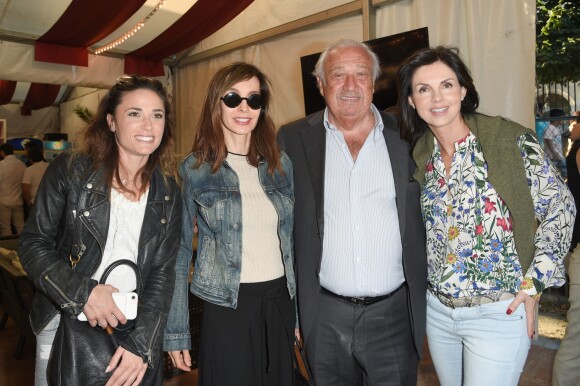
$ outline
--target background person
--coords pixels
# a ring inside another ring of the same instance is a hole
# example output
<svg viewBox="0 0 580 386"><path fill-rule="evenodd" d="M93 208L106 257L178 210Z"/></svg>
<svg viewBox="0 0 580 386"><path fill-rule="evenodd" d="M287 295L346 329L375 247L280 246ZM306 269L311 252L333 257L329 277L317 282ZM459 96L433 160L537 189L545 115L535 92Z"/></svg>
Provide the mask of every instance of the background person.
<svg viewBox="0 0 580 386"><path fill-rule="evenodd" d="M479 98L468 69L454 48L439 47L417 51L398 71L402 136L413 145L413 155L418 167L414 177L421 182L421 205L427 233L427 246L429 290L427 294L427 334L429 348L441 385L517 385L534 332L538 297L546 287L563 285L565 279L563 261L569 246L575 208L570 192L540 147L531 131L502 117L491 117L476 113Z"/></svg>
<svg viewBox="0 0 580 386"><path fill-rule="evenodd" d="M37 191L48 164L43 157L42 150L35 146L28 149L27 152L27 157L32 164L28 167L27 167L23 175L22 184L22 196L25 204L28 208L29 211L34 202Z"/></svg>
<svg viewBox="0 0 580 386"><path fill-rule="evenodd" d="M565 131L562 126L562 120L550 120L547 128L544 133L544 150L564 179L567 177L566 163L566 159L563 153L563 135ZM560 109L551 109L548 115L552 118L564 116L566 115L564 111Z"/></svg>
<svg viewBox="0 0 580 386"><path fill-rule="evenodd" d="M23 162L14 155L14 148L9 143L5 143L0 146L0 158L3 158L0 162L0 236L8 236L12 235L12 225L15 227L16 234L20 234L24 226L24 215L21 183L26 166Z"/></svg>
<svg viewBox="0 0 580 386"><path fill-rule="evenodd" d="M101 101L94 120L84 135L84 148L79 154L64 153L51 162L41 183L32 210L20 239L18 252L23 266L37 289L31 312L31 326L37 337L36 385L46 385L46 367L50 355L59 356L51 348L62 315L73 320L83 311L91 327L99 329L126 323L126 318L113 301L112 292L129 292L135 288L136 280L131 269L112 271L110 284L97 284L103 270L118 259L130 259L138 265L141 283L137 316L133 331L123 340L106 368L94 369L94 364L80 358L77 363L79 375L111 373L107 385L138 384L161 385L163 377L162 354L162 334L171 302L175 274L174 267L181 224L181 196L174 179L173 132L170 105L166 93L160 82L139 76L122 77ZM73 270L68 255L77 256L77 247L72 245L73 237L81 241L84 252ZM80 384L80 380L67 380L72 384Z"/></svg>
<svg viewBox="0 0 580 386"><path fill-rule="evenodd" d="M580 253L576 248L580 238L580 221L576 218L570 250L572 252L567 269L569 281L569 290L568 299L570 307L567 313L567 326L565 335L560 345L554 361L552 379L552 386L571 386L580 384L580 350ZM574 141L566 159L568 175L567 184L573 194L577 209L580 204L580 151L580 110L574 113L578 118L570 123L570 138Z"/></svg>
<svg viewBox="0 0 580 386"><path fill-rule="evenodd" d="M574 198L577 209L580 203L580 177L578 165L580 165L580 152L577 151L580 149L580 111L578 111L573 114L578 118L570 122L569 128L570 138L573 142L566 158L567 172L568 177L567 184ZM570 249L572 252L580 240L580 221L575 221L572 239Z"/></svg>
<svg viewBox="0 0 580 386"><path fill-rule="evenodd" d="M543 149L544 145L544 134L549 125L550 124L546 121L538 120L536 119L541 118L541 116L538 112L536 115L535 130L538 141L538 142Z"/></svg>
<svg viewBox="0 0 580 386"><path fill-rule="evenodd" d="M206 386L234 385L239 386L293 386L292 344L296 322L295 303L295 287L292 244L293 206L294 199L291 164L286 154L278 150L275 138L275 128L269 114L271 96L268 78L256 66L238 62L220 69L211 79L194 139L191 153L183 160L180 171L183 182L183 228L176 270L177 274L175 293L166 330L164 347L169 353L175 366L188 372L191 368L189 324L188 319L188 275L192 254L193 230L196 218L198 230L198 248L190 291L205 301L202 319L199 361L199 384Z"/></svg>
<svg viewBox="0 0 580 386"><path fill-rule="evenodd" d="M412 177L415 166L409 154L409 147L400 137L393 116L380 112L372 103L374 85L380 73L378 57L365 44L350 40L340 40L329 45L320 56L314 72L319 90L326 102L327 108L279 129L279 140L293 162L296 201L295 210L294 248L296 255L299 318L307 352L316 385L414 385L417 381L417 368L424 341L426 279L425 234L419 208L419 185Z"/></svg>
<svg viewBox="0 0 580 386"><path fill-rule="evenodd" d="M42 155L42 143L40 146L36 141L30 140L25 143L24 144L24 149L26 157L26 165L27 167L32 165L32 161L30 160L30 156L29 154L31 149L36 149L40 150ZM42 161L46 161L43 155L42 157Z"/></svg>

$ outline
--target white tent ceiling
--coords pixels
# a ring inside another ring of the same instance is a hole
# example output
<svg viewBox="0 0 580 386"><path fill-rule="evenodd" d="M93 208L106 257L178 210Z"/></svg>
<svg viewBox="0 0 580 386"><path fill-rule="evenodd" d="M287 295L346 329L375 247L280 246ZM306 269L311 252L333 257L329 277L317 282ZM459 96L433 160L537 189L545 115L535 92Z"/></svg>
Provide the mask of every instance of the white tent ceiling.
<svg viewBox="0 0 580 386"><path fill-rule="evenodd" d="M33 42L48 31L58 20L73 0L0 0L0 39L15 40L26 42ZM198 0L167 0L165 4L160 8L138 33L110 52L122 54L133 51L148 43L178 20ZM141 20L145 18L156 7L160 0L147 0L139 10L116 30L95 44L94 49L103 46L121 37Z"/></svg>

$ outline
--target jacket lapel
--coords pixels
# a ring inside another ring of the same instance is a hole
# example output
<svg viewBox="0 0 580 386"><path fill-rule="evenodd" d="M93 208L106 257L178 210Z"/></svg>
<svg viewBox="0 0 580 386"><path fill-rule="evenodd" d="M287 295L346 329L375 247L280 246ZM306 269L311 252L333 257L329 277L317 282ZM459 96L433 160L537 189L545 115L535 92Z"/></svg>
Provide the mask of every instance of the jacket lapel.
<svg viewBox="0 0 580 386"><path fill-rule="evenodd" d="M401 238L403 238L405 227L405 213L407 194L406 190L409 177L409 162L407 161L409 158L408 154L409 150L405 143L401 140L397 131L387 127L387 121L383 114L383 120L385 123L385 128L383 129L383 133L387 147L391 164L396 194L396 200Z"/></svg>
<svg viewBox="0 0 580 386"><path fill-rule="evenodd" d="M165 230L165 225L167 221L164 204L168 203L169 197L167 194L163 179L159 170L156 169L152 176L149 191L143 224L141 231L139 245L140 249L145 244L153 237L158 235Z"/></svg>
<svg viewBox="0 0 580 386"><path fill-rule="evenodd" d="M324 109L318 113L314 114L308 121L309 125L301 130L302 139L310 177L315 198L317 222L318 223L319 235L322 241L324 231L324 180L326 133L323 123L323 119Z"/></svg>
<svg viewBox="0 0 580 386"><path fill-rule="evenodd" d="M107 189L104 183L104 174L102 169L91 172L88 178L82 182L80 193L84 198L79 198L78 204L83 203L83 207L78 206L77 209L80 220L83 224L93 235L101 248L101 252L104 251L105 244L107 237L110 212L110 202ZM81 239L81 243L87 241Z"/></svg>

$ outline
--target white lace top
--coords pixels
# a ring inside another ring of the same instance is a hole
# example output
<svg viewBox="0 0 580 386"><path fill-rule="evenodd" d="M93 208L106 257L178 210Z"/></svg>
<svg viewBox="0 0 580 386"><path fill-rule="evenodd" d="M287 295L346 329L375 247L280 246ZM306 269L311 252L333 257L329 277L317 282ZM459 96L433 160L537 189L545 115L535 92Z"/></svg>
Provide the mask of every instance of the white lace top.
<svg viewBox="0 0 580 386"><path fill-rule="evenodd" d="M139 237L141 232L149 190L142 195L139 201L130 201L115 189L111 189L111 206L108 233L102 260L98 269L95 273L92 278L99 281L105 269L114 262L123 259L127 259L137 263ZM134 272L131 268L124 266L119 266L113 270L107 279L107 284L113 285L121 292L128 292L133 291L136 287L136 280Z"/></svg>

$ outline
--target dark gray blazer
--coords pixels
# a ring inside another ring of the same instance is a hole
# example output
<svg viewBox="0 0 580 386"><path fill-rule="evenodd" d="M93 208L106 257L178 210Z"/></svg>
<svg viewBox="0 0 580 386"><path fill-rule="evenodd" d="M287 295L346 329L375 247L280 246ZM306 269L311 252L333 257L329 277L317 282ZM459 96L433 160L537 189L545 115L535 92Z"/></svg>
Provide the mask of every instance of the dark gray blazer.
<svg viewBox="0 0 580 386"><path fill-rule="evenodd" d="M325 137L326 133L323 123L324 111L320 111L298 121L282 126L278 133L278 141L292 161L295 191L294 242L299 314L300 324L303 336L307 340L317 313L320 296L319 272L322 253L324 230L324 197ZM415 164L410 156L409 144L400 138L396 122L392 115L381 113L384 125L384 134L393 171L403 253L402 257L404 272L407 283L408 310L417 354L421 358L426 321L426 305L427 273L424 225L422 221L419 198L420 190L419 183L412 178L415 168Z"/></svg>

